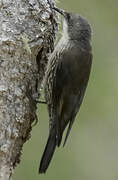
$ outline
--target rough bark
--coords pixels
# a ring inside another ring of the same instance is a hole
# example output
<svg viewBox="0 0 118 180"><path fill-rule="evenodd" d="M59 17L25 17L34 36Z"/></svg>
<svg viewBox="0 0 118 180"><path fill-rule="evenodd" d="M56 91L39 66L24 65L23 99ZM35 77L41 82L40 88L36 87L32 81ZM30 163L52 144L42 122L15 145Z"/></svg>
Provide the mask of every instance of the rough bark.
<svg viewBox="0 0 118 180"><path fill-rule="evenodd" d="M1 0L0 3L0 180L8 180L11 176L14 168L20 161L20 156L23 145L25 141L29 139L32 127L32 123L37 119L36 112L36 99L39 99L40 93L41 83L44 75L45 69L48 59L48 54L53 50L55 35L57 28L55 12L50 9L50 6L46 0Z"/></svg>

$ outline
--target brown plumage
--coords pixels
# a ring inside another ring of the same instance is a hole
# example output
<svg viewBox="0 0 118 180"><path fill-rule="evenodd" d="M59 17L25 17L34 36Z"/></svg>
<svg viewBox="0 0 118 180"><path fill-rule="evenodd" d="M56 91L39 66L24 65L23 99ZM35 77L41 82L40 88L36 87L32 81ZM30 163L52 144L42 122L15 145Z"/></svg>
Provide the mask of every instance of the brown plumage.
<svg viewBox="0 0 118 180"><path fill-rule="evenodd" d="M51 160L56 147L57 146L59 147L62 139L63 133L68 124L68 127L64 143L65 146L66 141L72 126L83 99L87 85L90 73L92 60L91 45L90 46L91 34L91 30L90 26L87 21L82 17L77 14L69 13L57 8L53 8L57 11L62 14L64 18L63 27L63 32L62 37L56 47L54 51L51 55L49 59L49 63L47 68L45 80L45 96L48 107L49 116L50 122L50 127L48 140L40 164L39 173L45 173L48 167Z"/></svg>

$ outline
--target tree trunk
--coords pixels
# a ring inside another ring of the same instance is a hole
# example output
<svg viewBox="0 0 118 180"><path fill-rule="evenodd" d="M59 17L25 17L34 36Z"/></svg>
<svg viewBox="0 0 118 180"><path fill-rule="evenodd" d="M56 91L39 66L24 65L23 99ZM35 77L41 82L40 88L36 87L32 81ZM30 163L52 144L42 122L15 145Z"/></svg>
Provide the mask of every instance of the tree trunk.
<svg viewBox="0 0 118 180"><path fill-rule="evenodd" d="M20 156L23 145L25 141L29 139L32 126L32 121L37 120L36 109L37 99L39 98L40 94L41 83L44 75L45 69L48 59L48 53L52 52L54 45L55 34L57 30L57 24L56 22L57 18L50 8L50 6L46 0L1 0L0 5L0 180L8 180L11 176L15 167L20 160Z"/></svg>

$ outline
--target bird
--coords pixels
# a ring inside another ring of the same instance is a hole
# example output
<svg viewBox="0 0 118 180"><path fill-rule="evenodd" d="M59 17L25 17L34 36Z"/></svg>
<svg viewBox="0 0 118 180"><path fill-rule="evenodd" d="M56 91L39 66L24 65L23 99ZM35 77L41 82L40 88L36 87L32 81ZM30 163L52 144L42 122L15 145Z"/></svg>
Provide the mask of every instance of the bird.
<svg viewBox="0 0 118 180"><path fill-rule="evenodd" d="M49 58L49 59L45 76L44 85L45 93L45 97L48 109L49 117L49 135L46 146L43 153L40 164L39 170L39 174L46 172L50 163L56 148L60 146L65 128L68 126L64 142L64 146L65 145L77 113L79 110L83 100L88 82L91 70L92 60L91 31L91 27L87 20L83 17L78 14L66 11L57 7L53 7L53 9L62 15L63 19L63 29L62 36L53 51Z"/></svg>

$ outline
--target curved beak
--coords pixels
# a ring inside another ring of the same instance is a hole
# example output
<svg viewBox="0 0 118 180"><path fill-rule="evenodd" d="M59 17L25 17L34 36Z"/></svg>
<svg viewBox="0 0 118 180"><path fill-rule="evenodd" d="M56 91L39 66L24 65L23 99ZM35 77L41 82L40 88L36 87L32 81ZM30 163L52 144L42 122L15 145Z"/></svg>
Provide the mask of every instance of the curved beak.
<svg viewBox="0 0 118 180"><path fill-rule="evenodd" d="M62 9L55 7L53 7L53 9L65 17L65 11Z"/></svg>

